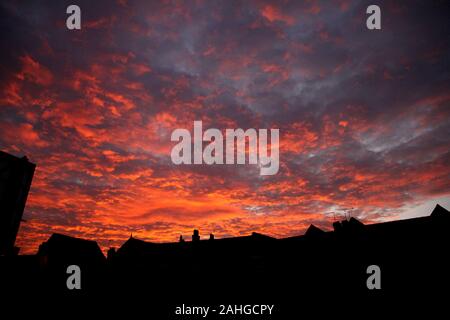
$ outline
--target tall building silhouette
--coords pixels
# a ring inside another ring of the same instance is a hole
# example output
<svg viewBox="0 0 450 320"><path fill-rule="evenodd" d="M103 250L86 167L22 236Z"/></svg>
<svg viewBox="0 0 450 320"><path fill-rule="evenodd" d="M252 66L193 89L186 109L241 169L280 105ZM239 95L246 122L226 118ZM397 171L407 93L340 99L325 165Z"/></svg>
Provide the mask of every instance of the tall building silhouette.
<svg viewBox="0 0 450 320"><path fill-rule="evenodd" d="M26 157L19 158L1 151L0 152L0 255L4 255L17 254L19 249L14 246L25 206L26 201L31 184L36 164L30 163Z"/></svg>

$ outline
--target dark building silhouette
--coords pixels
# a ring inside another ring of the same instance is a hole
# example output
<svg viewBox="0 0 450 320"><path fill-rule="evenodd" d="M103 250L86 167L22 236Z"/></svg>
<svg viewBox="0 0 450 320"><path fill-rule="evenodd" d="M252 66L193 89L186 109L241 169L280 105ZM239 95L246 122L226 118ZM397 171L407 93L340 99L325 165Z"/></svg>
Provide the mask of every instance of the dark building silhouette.
<svg viewBox="0 0 450 320"><path fill-rule="evenodd" d="M194 230L192 237L192 240L193 242L200 241L200 237L199 232L198 230Z"/></svg>
<svg viewBox="0 0 450 320"><path fill-rule="evenodd" d="M104 262L105 258L98 244L94 241L77 238L61 234L55 233L54 232L48 240L40 245L37 255L48 263L52 263L57 261L64 260L75 263L85 262L100 263Z"/></svg>
<svg viewBox="0 0 450 320"><path fill-rule="evenodd" d="M305 236L311 237L316 236L322 236L324 232L324 231L317 227L311 224L308 228L306 232L305 231Z"/></svg>
<svg viewBox="0 0 450 320"><path fill-rule="evenodd" d="M108 249L107 256L107 260L109 260L109 261L115 258L116 252L116 248L112 247Z"/></svg>
<svg viewBox="0 0 450 320"><path fill-rule="evenodd" d="M76 238L60 234L53 234L48 240L40 245L37 255L40 267L42 271L42 281L48 288L57 292L66 289L67 268L71 265L76 265L81 269L82 275L82 289L94 291L102 286L106 268L106 259L97 243L94 241Z"/></svg>
<svg viewBox="0 0 450 320"><path fill-rule="evenodd" d="M19 249L14 246L16 238L19 228L33 176L36 164L30 163L26 157L19 158L1 151L0 152L0 255L6 255L17 254Z"/></svg>

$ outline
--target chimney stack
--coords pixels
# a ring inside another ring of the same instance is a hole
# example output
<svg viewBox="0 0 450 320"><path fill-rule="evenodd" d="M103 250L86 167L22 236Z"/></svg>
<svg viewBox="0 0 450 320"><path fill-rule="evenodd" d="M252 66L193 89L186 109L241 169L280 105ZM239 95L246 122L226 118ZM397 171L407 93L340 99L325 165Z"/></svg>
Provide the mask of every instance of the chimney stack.
<svg viewBox="0 0 450 320"><path fill-rule="evenodd" d="M200 241L199 231L196 229L195 229L192 236L192 241L195 242Z"/></svg>

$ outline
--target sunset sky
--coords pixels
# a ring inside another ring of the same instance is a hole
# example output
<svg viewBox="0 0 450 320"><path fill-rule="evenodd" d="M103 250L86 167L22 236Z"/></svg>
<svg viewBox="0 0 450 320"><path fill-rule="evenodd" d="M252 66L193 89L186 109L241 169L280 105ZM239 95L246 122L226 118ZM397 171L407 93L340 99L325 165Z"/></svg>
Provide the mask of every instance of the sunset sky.
<svg viewBox="0 0 450 320"><path fill-rule="evenodd" d="M0 5L0 29L2 45L0 52L0 149L20 157L25 155L37 166L17 242L23 253L32 253L54 232L96 240L104 248L121 245L130 235L149 241L176 241L181 234L188 238L196 227L204 238L213 232L217 238L249 234L254 231L277 237L302 234L311 223L328 229L333 220L351 215L368 223L430 214L431 207L438 203L450 208L450 1L217 1L78 1L3 1ZM261 176L256 165L173 165L170 158L172 131L177 128L192 129L194 120L202 120L204 128L280 128L280 170L275 176ZM374 2L382 9L382 30L371 31L366 28L366 7ZM67 5L80 5L82 14L81 30L68 30L65 25Z"/></svg>

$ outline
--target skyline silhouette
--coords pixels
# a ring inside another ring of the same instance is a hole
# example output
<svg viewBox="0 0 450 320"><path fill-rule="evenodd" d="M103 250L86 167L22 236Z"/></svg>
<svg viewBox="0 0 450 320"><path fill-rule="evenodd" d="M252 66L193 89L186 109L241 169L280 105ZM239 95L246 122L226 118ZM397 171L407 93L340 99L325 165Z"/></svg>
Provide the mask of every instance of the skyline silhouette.
<svg viewBox="0 0 450 320"><path fill-rule="evenodd" d="M274 311L270 319L281 319L298 314L298 299L309 308L316 308L323 303L332 308L330 312L349 315L354 311L344 304L349 300L355 305L376 305L379 312L400 297L404 299L433 299L450 285L448 251L450 220L450 212L437 204L429 216L367 225L354 218L334 222L332 231L324 231L312 225L304 235L278 239L255 233L248 236L218 239L211 237L199 238L199 231L194 229L192 241L182 241L171 243L150 243L131 237L117 250L110 249L106 258L96 242L58 234L54 234L41 245L36 255L0 256L0 273L1 291L9 293L9 297L21 296L21 303L37 300L59 302L55 308L42 310L45 314L77 304L77 312L88 310L105 314L124 312L138 315L144 312L162 319L179 319L174 310L181 306L209 306L214 310L224 303L272 303ZM81 270L80 289L68 289L66 282L69 276L67 268L74 265ZM381 270L380 287L371 290L367 284L370 265ZM208 319L221 319L215 310ZM111 301L119 303L111 308Z"/></svg>

